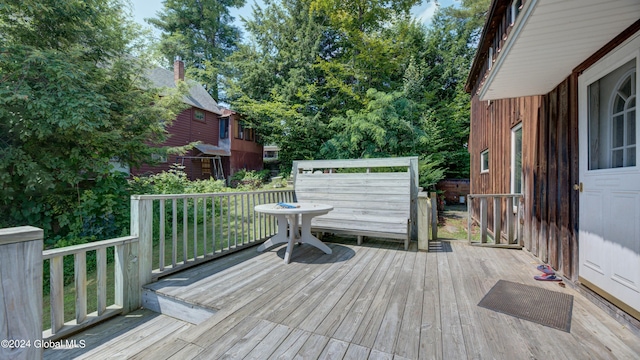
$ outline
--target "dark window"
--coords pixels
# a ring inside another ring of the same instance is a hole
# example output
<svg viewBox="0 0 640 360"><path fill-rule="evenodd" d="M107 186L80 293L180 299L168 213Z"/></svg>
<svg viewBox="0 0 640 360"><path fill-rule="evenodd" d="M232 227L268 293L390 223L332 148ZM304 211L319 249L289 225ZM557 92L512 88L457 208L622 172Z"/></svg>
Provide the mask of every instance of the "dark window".
<svg viewBox="0 0 640 360"><path fill-rule="evenodd" d="M237 121L236 120L235 132L234 134L235 138L239 139L243 139L244 137L244 128L241 122Z"/></svg>
<svg viewBox="0 0 640 360"><path fill-rule="evenodd" d="M205 115L204 111L196 109L194 111L194 119L198 121L205 122L206 122Z"/></svg>
<svg viewBox="0 0 640 360"><path fill-rule="evenodd" d="M221 140L222 139L226 139L229 135L228 132L229 117L222 117L224 118L220 118L219 122L220 126L220 131L219 131Z"/></svg>
<svg viewBox="0 0 640 360"><path fill-rule="evenodd" d="M255 133L254 129L245 129L245 140L250 141L254 141L255 139Z"/></svg>

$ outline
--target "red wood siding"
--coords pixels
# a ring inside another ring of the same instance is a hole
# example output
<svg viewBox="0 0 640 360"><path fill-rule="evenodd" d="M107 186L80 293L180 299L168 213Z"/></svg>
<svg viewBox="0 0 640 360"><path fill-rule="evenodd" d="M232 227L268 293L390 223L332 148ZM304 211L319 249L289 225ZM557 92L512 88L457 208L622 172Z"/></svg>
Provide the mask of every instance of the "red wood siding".
<svg viewBox="0 0 640 360"><path fill-rule="evenodd" d="M255 135L253 140L246 140L248 131L246 128L244 132L245 138L241 139L235 137L235 130L231 132L231 148L230 175L241 169L252 170L263 170L263 146L255 141ZM236 124L242 119L237 113L230 114L231 129L236 129Z"/></svg>
<svg viewBox="0 0 640 360"><path fill-rule="evenodd" d="M572 279L577 275L577 217L578 195L571 187L577 180L578 169L577 114L577 76L572 74L548 95L496 100L489 103L473 97L471 110L472 114L470 142L471 162L471 190L473 194L510 193L511 169L511 130L516 124L522 123L523 145L524 232L522 242L528 250ZM480 152L489 148L489 172L480 174Z"/></svg>
<svg viewBox="0 0 640 360"><path fill-rule="evenodd" d="M217 114L202 110L205 114L205 121L194 120L194 114L195 108L190 108L183 111L177 116L175 121L167 128L167 132L170 134L168 139L162 146L183 146L193 142L199 141L206 144L218 145L219 135L219 124ZM184 163L186 173L190 179L208 178L208 175L204 176L202 174L200 160L184 159L184 161L175 155L170 155L167 162L156 166L144 165L131 171L132 175L147 175L169 170L171 165L175 163ZM191 149L185 156L196 156L201 153L196 149Z"/></svg>
<svg viewBox="0 0 640 360"><path fill-rule="evenodd" d="M460 204L460 198L461 196L465 199L462 201L466 201L466 197L470 192L470 183L469 179L446 179L437 183L436 189L443 192L445 200L447 204Z"/></svg>

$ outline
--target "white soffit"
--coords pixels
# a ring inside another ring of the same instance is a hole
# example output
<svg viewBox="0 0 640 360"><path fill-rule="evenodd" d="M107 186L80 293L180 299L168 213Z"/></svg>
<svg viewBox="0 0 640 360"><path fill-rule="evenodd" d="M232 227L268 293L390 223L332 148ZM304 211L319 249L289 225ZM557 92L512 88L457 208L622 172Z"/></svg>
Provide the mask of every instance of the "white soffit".
<svg viewBox="0 0 640 360"><path fill-rule="evenodd" d="M480 100L487 100L547 94L571 74L572 70L640 18L640 0L528 0L499 54L480 93Z"/></svg>

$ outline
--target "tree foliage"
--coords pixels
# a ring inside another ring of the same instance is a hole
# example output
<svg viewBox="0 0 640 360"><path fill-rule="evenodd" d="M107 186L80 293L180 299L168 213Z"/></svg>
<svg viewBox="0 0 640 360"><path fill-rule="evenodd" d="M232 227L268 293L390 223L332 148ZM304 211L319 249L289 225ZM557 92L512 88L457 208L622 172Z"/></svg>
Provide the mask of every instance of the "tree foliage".
<svg viewBox="0 0 640 360"><path fill-rule="evenodd" d="M229 8L239 8L245 5L245 0L163 0L164 9L157 14L157 18L145 19L150 23L162 31L161 39L159 45L160 50L170 65L176 56L180 56L185 63L189 76L204 85L214 99L219 100L218 78L226 57L235 51L240 38L240 30L233 23L234 19L229 12Z"/></svg>
<svg viewBox="0 0 640 360"><path fill-rule="evenodd" d="M159 90L151 88L144 77L145 63L143 58L137 57L135 39L139 31L122 11L123 5L119 0L98 1L50 0L6 0L0 7L0 137L0 211L3 215L0 226L29 224L60 233L69 232L72 227L81 232L83 220L75 221L61 216L72 205L96 200L86 191L99 184L111 188L110 160L115 159L132 166L149 160L151 152L149 144L162 142L165 138L162 122L168 123L174 118L179 96L159 97ZM102 203L88 206L93 214L108 216L119 210L110 200L101 199Z"/></svg>

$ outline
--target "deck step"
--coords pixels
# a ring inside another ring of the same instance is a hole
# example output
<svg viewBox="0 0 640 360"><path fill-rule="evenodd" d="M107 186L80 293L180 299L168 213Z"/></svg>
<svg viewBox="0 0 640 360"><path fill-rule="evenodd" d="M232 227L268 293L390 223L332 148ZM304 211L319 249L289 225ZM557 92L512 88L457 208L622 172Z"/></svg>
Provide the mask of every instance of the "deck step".
<svg viewBox="0 0 640 360"><path fill-rule="evenodd" d="M180 299L162 294L152 290L143 288L142 299L142 307L158 313L176 318L183 321L197 325L206 320L215 314L217 310L212 308L187 302Z"/></svg>

